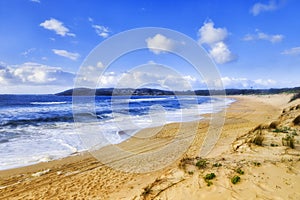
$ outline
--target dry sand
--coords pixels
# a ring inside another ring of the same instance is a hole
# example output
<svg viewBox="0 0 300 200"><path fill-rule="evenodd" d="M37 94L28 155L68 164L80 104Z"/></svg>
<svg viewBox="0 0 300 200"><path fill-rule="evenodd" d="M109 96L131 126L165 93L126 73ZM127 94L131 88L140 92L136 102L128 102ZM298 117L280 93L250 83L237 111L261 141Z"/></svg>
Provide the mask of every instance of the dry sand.
<svg viewBox="0 0 300 200"><path fill-rule="evenodd" d="M182 124L169 124L162 128L159 133L145 139L136 137L124 142L117 148L137 154L162 150L161 158L176 158L170 149L163 150L163 147L170 145L175 139L184 135L191 135L195 129L197 134L188 150L167 167L147 173L137 173L123 172L102 164L88 153L83 153L63 159L10 170L0 171L0 199L300 199L300 147L299 142L300 126L292 122L300 113L299 99L289 104L290 95L274 95L270 96L237 96L231 97L238 100L227 109L226 119L223 127L222 134L215 147L205 159L197 157L209 126L209 114L199 125L196 121ZM130 171L145 167L144 162L148 161L143 158L137 163L134 157L127 154L119 154L115 152L116 146L109 146L99 151L96 155L100 155L104 162L109 159L114 159L112 166L123 166ZM293 136L294 149L282 145L282 138L286 138L287 134ZM211 180L204 180L204 175L213 173L217 176ZM145 129L138 136L142 137L152 132L154 129ZM230 179L234 176L239 176L241 181L234 185ZM255 144L259 137L264 139L261 145ZM244 173L242 175L236 171L240 168ZM277 121L270 128L269 123ZM201 161L199 167L196 166L197 161ZM208 186L208 182L212 183Z"/></svg>

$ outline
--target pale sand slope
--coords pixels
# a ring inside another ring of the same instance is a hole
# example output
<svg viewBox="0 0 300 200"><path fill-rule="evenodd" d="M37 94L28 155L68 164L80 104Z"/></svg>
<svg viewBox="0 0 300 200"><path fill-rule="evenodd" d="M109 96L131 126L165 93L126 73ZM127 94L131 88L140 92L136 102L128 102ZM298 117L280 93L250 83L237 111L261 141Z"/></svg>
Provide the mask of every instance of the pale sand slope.
<svg viewBox="0 0 300 200"><path fill-rule="evenodd" d="M180 127L181 133L176 133L180 124L171 124L166 126L155 136L142 140L138 138L133 138L121 144L119 148L134 152L152 151L170 143L174 137L174 133L178 135L191 133L194 127L197 126L197 135L193 143L184 156L166 168L149 173L138 174L121 172L103 165L87 153L60 160L12 170L0 171L0 199L290 199L300 199L300 180L299 143L295 144L295 150L281 145L281 138L295 131L300 135L299 126L294 126L286 133L274 133L272 129L265 127L255 131L249 132L260 124L268 124L278 119L284 107L300 104L298 100L288 105L289 95L273 95L271 96L234 96L238 101L232 104L227 111L226 120L221 137L216 146L207 158L207 166L203 169L199 169L194 165L200 158L195 158L198 154L208 126L208 120L203 121L198 127L196 122L186 123ZM291 125L291 119L300 113L300 109L295 109L290 112L288 108L288 114L282 116L277 124L280 128ZM262 134L266 138L263 142L263 146L252 145L250 140L258 134ZM241 167L245 174L240 175L241 181L235 185L231 183L230 178L237 174L235 170ZM215 173L216 177L212 181L212 185L208 187L203 178L208 173ZM122 159L124 155L116 155L111 146L101 152ZM172 154L171 152L164 152L165 158ZM150 130L145 130L139 135L148 134ZM270 147L271 143L277 143L277 147ZM220 163L222 166L212 167L216 163ZM295 140L299 141L299 137L295 136Z"/></svg>

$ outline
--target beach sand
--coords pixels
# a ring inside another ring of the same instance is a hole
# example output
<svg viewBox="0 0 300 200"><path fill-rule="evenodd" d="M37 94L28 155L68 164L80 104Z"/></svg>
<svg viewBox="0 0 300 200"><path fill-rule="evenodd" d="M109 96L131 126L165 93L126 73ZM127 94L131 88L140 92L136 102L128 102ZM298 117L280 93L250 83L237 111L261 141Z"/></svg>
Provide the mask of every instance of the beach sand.
<svg viewBox="0 0 300 200"><path fill-rule="evenodd" d="M105 165L86 152L62 159L14 169L0 171L0 199L300 199L300 147L299 142L300 126L293 121L300 113L299 99L288 104L291 95L280 95L250 96L233 96L237 101L231 104L227 110L225 121L220 138L212 151L202 159L198 157L206 133L208 129L211 115L206 115L204 120L197 122L176 123L166 125L157 132L157 129L144 129L136 136L116 146L109 146L93 153L101 158L103 162L113 161ZM173 149L164 148L184 135L191 136L192 143L184 154L174 155ZM140 169L146 171L151 169L151 165L144 164L154 162L162 158L176 159L167 166L156 165L155 170L144 173L131 173ZM135 156L149 152L154 153L159 150L164 153L156 154L153 160L143 157L137 161ZM287 135L293 136L294 148L282 145ZM240 181L234 185L230 180L235 176L240 176ZM216 177L211 180L202 178L210 173L214 173ZM119 153L119 149L128 153ZM121 171L119 169L127 169L127 172ZM193 137L195 129L197 134Z"/></svg>

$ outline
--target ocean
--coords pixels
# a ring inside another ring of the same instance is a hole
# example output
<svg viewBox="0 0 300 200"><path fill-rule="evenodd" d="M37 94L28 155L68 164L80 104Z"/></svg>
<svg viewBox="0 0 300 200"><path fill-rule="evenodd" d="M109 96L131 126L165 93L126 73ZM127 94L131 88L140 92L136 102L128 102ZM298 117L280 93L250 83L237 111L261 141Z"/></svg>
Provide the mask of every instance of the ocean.
<svg viewBox="0 0 300 200"><path fill-rule="evenodd" d="M84 133L78 132L74 123L72 96L42 95L0 95L0 170L8 169L48 161L65 157L81 151L88 150L82 142L82 138ZM225 103L221 100L217 98L188 96L125 96L112 97L106 96L96 96L94 105L95 107L95 113L89 113L97 119L97 123L86 121L80 123L80 126L95 126L95 130L101 129L101 134L105 134L108 142L112 144L117 144L127 139L139 130L144 128L157 126L173 122L191 121L201 119L201 114L217 112L223 109L235 100L227 99ZM88 115L81 113L83 117ZM212 109L214 104L216 109Z"/></svg>

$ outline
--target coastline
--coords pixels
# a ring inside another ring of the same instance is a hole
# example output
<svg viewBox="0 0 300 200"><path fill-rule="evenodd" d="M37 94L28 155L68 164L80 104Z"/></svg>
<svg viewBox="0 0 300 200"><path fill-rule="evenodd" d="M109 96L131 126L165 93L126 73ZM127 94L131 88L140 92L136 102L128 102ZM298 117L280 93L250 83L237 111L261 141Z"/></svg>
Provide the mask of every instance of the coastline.
<svg viewBox="0 0 300 200"><path fill-rule="evenodd" d="M157 178L166 174L170 174L170 170L177 170L177 167L182 157L177 159L177 161L165 168L153 172L137 174L122 172L103 165L85 151L76 155L61 159L52 161L14 169L0 171L0 198L25 199L31 198L35 199L55 197L68 199L83 197L93 199L134 199L134 197L139 197L145 187L154 182ZM207 157L213 159L228 155L232 148L231 144L239 137L240 137L261 123L270 123L276 119L287 104L290 97L289 95L267 95L265 96L236 96L230 97L238 100L228 107L224 126L220 137L216 146ZM200 121L199 126L197 126L197 134L192 144L183 157L194 157L198 155L200 147L203 141L206 130L207 131L210 114L204 115L205 119ZM151 141L157 141L154 146L151 144L149 151L157 149L169 143L178 129L179 123L173 123L165 126ZM137 140L132 138L118 145L121 149L135 150L139 153L140 148L137 148ZM187 132L193 128L197 122L183 122L183 132ZM150 131L146 129L140 132L146 134Z"/></svg>
<svg viewBox="0 0 300 200"><path fill-rule="evenodd" d="M176 111L172 114L172 110L169 115L167 115L168 120L164 119L164 123L160 123L160 121L154 120L154 125L146 128L142 128L138 129L130 128L121 124L123 127L118 139L120 141L116 142L109 140L112 138L105 138L109 141L107 145L101 145L101 147L97 147L97 149L104 148L110 143L114 145L119 144L119 145L124 142L131 138L139 135L144 138L150 136L149 133L157 132L164 126L169 126L169 124L183 123L188 122L194 122L196 123L202 120L204 115L208 115L208 116L212 113L220 112L234 101L233 99L227 99L223 102L216 99L223 98L216 95L214 102L215 107L211 108L211 104L207 102L203 102L198 106L202 106L197 109L194 108L186 111L185 108L181 114L181 118L178 117ZM13 169L16 168L21 168L34 165L45 162L50 162L55 160L59 160L77 155L85 154L89 152L88 147L94 146L94 137L98 137L97 135L93 136L89 136L89 134L82 134L85 136L78 136L80 133L77 134L80 141L80 143L86 142L85 147L82 143L82 146L77 146L71 143L65 143L73 150L67 154L58 155L54 155L42 152L41 154L34 154L34 157L40 157L40 159L28 160L20 158L20 163L15 163L12 165L3 165L7 162L4 160L1 166L0 171ZM58 102L34 102L30 104L43 104L41 105L50 104L59 104L62 102L56 103ZM93 130L89 130L88 125L86 130L81 130L83 133L87 132L92 134ZM79 132L79 128L80 127L74 127L73 132ZM12 159L15 155L18 156L18 153L14 155L11 155ZM136 101L144 100L143 98L141 99L136 99ZM42 130L42 126L40 126L38 130ZM160 98L156 98L153 100L162 99ZM175 113L175 117L171 116ZM37 131L37 130L33 130L33 133ZM155 115L154 118L158 116L160 115ZM24 154L25 158L28 155ZM207 99L210 97L203 97ZM171 96L165 96L168 98ZM167 99L164 96L163 99ZM148 113L152 116L153 118L152 114ZM173 96L170 98L174 98ZM144 136L141 135L144 134Z"/></svg>

